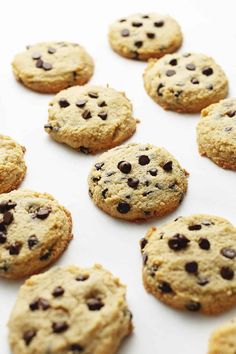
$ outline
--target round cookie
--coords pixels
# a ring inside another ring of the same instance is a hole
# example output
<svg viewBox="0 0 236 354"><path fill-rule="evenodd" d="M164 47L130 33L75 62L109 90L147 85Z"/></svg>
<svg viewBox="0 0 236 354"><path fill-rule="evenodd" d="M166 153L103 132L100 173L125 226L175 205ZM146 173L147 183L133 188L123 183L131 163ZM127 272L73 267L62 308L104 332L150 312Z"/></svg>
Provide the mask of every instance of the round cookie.
<svg viewBox="0 0 236 354"><path fill-rule="evenodd" d="M231 223L224 219L219 217L207 215L192 215L194 216L181 217L159 228L154 228L149 231L144 239L141 240L141 247L143 258L143 280L145 288L156 297L165 303L175 308L183 310L186 309L193 312L201 312L207 314L214 314L222 312L236 304L236 229Z"/></svg>
<svg viewBox="0 0 236 354"><path fill-rule="evenodd" d="M104 153L98 158L91 171L88 179L89 189L89 193L95 204L104 211L114 217L132 221L138 221L161 216L170 212L177 208L181 202L187 189L187 173L173 156L163 148L159 148L149 144L127 144Z"/></svg>
<svg viewBox="0 0 236 354"><path fill-rule="evenodd" d="M15 279L23 277L39 272L56 260L66 248L72 237L71 231L72 225L71 215L63 206L59 205L53 197L45 193L39 193L28 190L19 190L0 195L0 277Z"/></svg>
<svg viewBox="0 0 236 354"><path fill-rule="evenodd" d="M236 99L233 98L223 100L204 109L201 113L201 118L197 127L197 137L199 152L202 156L207 156L218 165L224 168L231 169L236 171Z"/></svg>
<svg viewBox="0 0 236 354"><path fill-rule="evenodd" d="M114 51L127 58L134 59L147 60L150 58L159 58L166 54L175 52L182 44L182 35L180 27L176 21L173 18L155 13L143 14L134 14L118 20L111 25L109 29L109 42Z"/></svg>
<svg viewBox="0 0 236 354"><path fill-rule="evenodd" d="M64 42L45 42L26 47L26 51L25 51L16 55L12 64L12 68L16 79L32 90L44 93L56 93L65 88L76 85L83 85L90 79L93 74L94 68L94 64L92 59L82 46L74 43Z"/></svg>
<svg viewBox="0 0 236 354"><path fill-rule="evenodd" d="M188 113L200 112L202 108L219 101L220 99L225 98L228 92L228 82L224 72L215 62L213 59L202 54L192 53L187 53L183 54L173 54L167 55L157 61L153 59L149 62L143 75L145 88L150 97L165 109L180 112Z"/></svg>
<svg viewBox="0 0 236 354"><path fill-rule="evenodd" d="M62 91L56 95L50 104L48 122L45 126L45 130L55 140L66 144L85 153L92 153L115 146L126 140L135 132L136 126L136 121L132 116L132 105L123 92L118 92L110 87L94 86L87 85L82 87L76 86Z"/></svg>
<svg viewBox="0 0 236 354"><path fill-rule="evenodd" d="M40 354L44 353L57 354L74 354L78 353L91 354L115 354L123 338L132 332L132 315L128 309L125 297L125 287L109 272L99 265L95 265L91 268L83 269L71 266L64 268L54 268L40 275L34 276L27 280L21 288L9 321L9 340L11 348L13 354Z"/></svg>
<svg viewBox="0 0 236 354"><path fill-rule="evenodd" d="M3 193L8 192L18 187L24 178L26 171L26 167L24 159L25 148L19 144L9 137L0 134L0 194Z"/></svg>
<svg viewBox="0 0 236 354"><path fill-rule="evenodd" d="M210 339L209 343L208 354L235 354L236 352L236 319L233 319L233 320L227 323L226 323L214 331Z"/></svg>

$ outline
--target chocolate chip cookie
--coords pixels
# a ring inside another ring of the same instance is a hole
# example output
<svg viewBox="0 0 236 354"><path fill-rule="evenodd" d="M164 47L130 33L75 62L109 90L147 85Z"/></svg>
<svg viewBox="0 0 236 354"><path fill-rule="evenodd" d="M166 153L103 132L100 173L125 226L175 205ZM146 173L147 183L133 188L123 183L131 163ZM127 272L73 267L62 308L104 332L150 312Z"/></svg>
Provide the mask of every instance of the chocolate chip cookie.
<svg viewBox="0 0 236 354"><path fill-rule="evenodd" d="M20 184L24 178L26 171L26 167L24 159L25 148L19 144L9 137L0 134L0 194L3 193L8 192L17 188Z"/></svg>
<svg viewBox="0 0 236 354"><path fill-rule="evenodd" d="M77 86L64 90L57 94L50 104L48 122L45 126L46 132L55 140L66 144L85 153L92 153L113 147L128 139L135 131L136 127L136 121L132 115L132 105L123 92L119 92L109 87L86 85L82 87Z"/></svg>
<svg viewBox="0 0 236 354"><path fill-rule="evenodd" d="M223 100L204 109L201 113L201 118L197 127L197 137L199 152L202 156L207 156L218 165L224 168L236 170L236 99L233 98Z"/></svg>
<svg viewBox="0 0 236 354"><path fill-rule="evenodd" d="M45 42L27 46L26 51L25 51L16 55L12 64L13 72L17 80L32 90L44 93L56 93L65 88L76 85L84 85L91 77L94 70L94 64L91 57L82 46L74 43L64 42Z"/></svg>
<svg viewBox="0 0 236 354"><path fill-rule="evenodd" d="M114 148L102 154L97 160L90 173L88 181L90 195L96 205L104 211L114 217L132 221L138 221L161 216L170 212L177 208L181 202L187 190L187 184L186 171L182 169L177 160L168 152L164 148L159 148L149 144L128 144L120 147Z"/></svg>
<svg viewBox="0 0 236 354"><path fill-rule="evenodd" d="M45 193L39 193L27 190L19 190L0 195L0 277L15 279L30 275L40 271L55 261L65 249L72 237L71 232L72 224L71 215L63 206L59 205L53 197Z"/></svg>
<svg viewBox="0 0 236 354"><path fill-rule="evenodd" d="M231 223L224 219L219 217L207 215L195 215L191 216L178 218L174 221L158 228L152 228L147 234L145 238L141 240L141 248L143 259L143 280L145 288L156 297L167 304L175 308L183 310L185 309L192 312L202 312L208 314L214 314L222 312L236 304L236 229Z"/></svg>
<svg viewBox="0 0 236 354"><path fill-rule="evenodd" d="M132 59L147 60L150 58L159 58L166 54L175 52L182 44L182 33L179 24L171 17L155 13L141 14L139 13L122 18L113 23L110 27L109 32L109 42L114 51L123 56Z"/></svg>
<svg viewBox="0 0 236 354"><path fill-rule="evenodd" d="M233 320L227 323L226 323L214 331L210 339L209 343L208 354L235 354L236 350L236 319L233 319Z"/></svg>
<svg viewBox="0 0 236 354"><path fill-rule="evenodd" d="M183 54L176 54L166 55L158 61L154 59L149 62L144 74L144 85L146 90L150 97L165 109L180 112L190 113L199 112L210 104L217 102L226 97L228 90L228 82L224 72L215 62L213 59L202 54L192 53L187 53Z"/></svg>
<svg viewBox="0 0 236 354"><path fill-rule="evenodd" d="M21 288L9 321L9 340L11 348L13 354L40 354L44 353L57 354L81 353L88 354L112 354L116 353L122 339L132 332L132 315L128 309L125 297L125 287L109 272L99 265L90 268L82 269L77 267L53 268L49 271L42 274L34 276L27 280Z"/></svg>

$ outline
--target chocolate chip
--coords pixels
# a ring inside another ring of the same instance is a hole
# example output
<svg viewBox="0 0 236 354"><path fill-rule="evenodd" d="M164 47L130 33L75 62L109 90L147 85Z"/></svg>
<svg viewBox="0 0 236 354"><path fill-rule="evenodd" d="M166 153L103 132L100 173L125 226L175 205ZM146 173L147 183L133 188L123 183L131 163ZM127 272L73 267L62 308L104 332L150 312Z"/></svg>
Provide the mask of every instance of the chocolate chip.
<svg viewBox="0 0 236 354"><path fill-rule="evenodd" d="M236 251L234 249L230 248L225 248L221 249L220 253L225 257L230 259L234 259L236 256Z"/></svg>
<svg viewBox="0 0 236 354"><path fill-rule="evenodd" d="M76 343L74 343L69 346L69 350L75 353L75 354L79 352L83 352L84 350L84 348L80 345Z"/></svg>
<svg viewBox="0 0 236 354"><path fill-rule="evenodd" d="M206 75L204 76L209 76L213 74L213 69L209 67L207 67L202 70L202 74Z"/></svg>
<svg viewBox="0 0 236 354"><path fill-rule="evenodd" d="M7 236L1 231L0 232L0 244L4 244L7 240Z"/></svg>
<svg viewBox="0 0 236 354"><path fill-rule="evenodd" d="M45 299L41 298L39 298L30 303L29 307L31 311L39 310L43 310L44 311L51 307L50 306L49 302Z"/></svg>
<svg viewBox="0 0 236 354"><path fill-rule="evenodd" d="M163 189L163 187L160 183L156 183L155 186L156 187L161 190Z"/></svg>
<svg viewBox="0 0 236 354"><path fill-rule="evenodd" d="M174 94L175 97L179 97L183 91L181 90L177 90L179 91L175 91Z"/></svg>
<svg viewBox="0 0 236 354"><path fill-rule="evenodd" d="M63 295L65 291L64 290L61 286L56 286L58 287L55 287L52 293L53 296L55 297L59 297Z"/></svg>
<svg viewBox="0 0 236 354"><path fill-rule="evenodd" d="M40 257L39 259L42 261L48 260L50 258L52 251L53 250L46 250Z"/></svg>
<svg viewBox="0 0 236 354"><path fill-rule="evenodd" d="M200 238L198 242L200 248L205 250L209 250L210 248L210 241L209 243L208 239L204 238Z"/></svg>
<svg viewBox="0 0 236 354"><path fill-rule="evenodd" d="M192 312L196 312L200 310L201 308L201 304L198 302L188 302L190 303L186 304L186 309Z"/></svg>
<svg viewBox="0 0 236 354"><path fill-rule="evenodd" d="M145 197L154 192L152 191L146 191L148 192L143 192L142 196L143 195Z"/></svg>
<svg viewBox="0 0 236 354"><path fill-rule="evenodd" d="M149 164L150 162L150 160L148 156L146 155L140 155L138 160L139 164L143 166Z"/></svg>
<svg viewBox="0 0 236 354"><path fill-rule="evenodd" d="M186 69L192 71L193 71L197 68L196 67L194 64L190 63L186 65Z"/></svg>
<svg viewBox="0 0 236 354"><path fill-rule="evenodd" d="M231 127L225 127L224 131L228 132L232 131L233 128Z"/></svg>
<svg viewBox="0 0 236 354"><path fill-rule="evenodd" d="M10 210L14 208L16 207L14 206L18 205L10 200L8 201L4 201L0 203L0 213L5 213L5 212Z"/></svg>
<svg viewBox="0 0 236 354"><path fill-rule="evenodd" d="M129 212L131 208L129 204L125 202L119 202L117 206L117 211L122 214L125 214Z"/></svg>
<svg viewBox="0 0 236 354"><path fill-rule="evenodd" d="M47 62L43 62L42 67L45 71L48 71L52 69L53 68L52 64L51 64Z"/></svg>
<svg viewBox="0 0 236 354"><path fill-rule="evenodd" d="M87 101L85 99L81 99L81 100L76 101L75 105L80 108L83 108L86 104Z"/></svg>
<svg viewBox="0 0 236 354"><path fill-rule="evenodd" d="M141 48L143 44L143 41L135 41L134 44L137 48Z"/></svg>
<svg viewBox="0 0 236 354"><path fill-rule="evenodd" d="M107 105L105 101L100 101L102 102L98 103L98 107L103 107L107 106Z"/></svg>
<svg viewBox="0 0 236 354"><path fill-rule="evenodd" d="M166 76L169 77L170 77L176 74L176 71L174 70L167 70L166 72Z"/></svg>
<svg viewBox="0 0 236 354"><path fill-rule="evenodd" d="M190 241L187 237L181 234L177 234L172 237L172 238L168 240L168 246L173 250L177 251L185 249L188 247L188 244Z"/></svg>
<svg viewBox="0 0 236 354"><path fill-rule="evenodd" d="M125 174L126 174L130 173L132 166L129 162L125 161L120 161L117 166L120 171Z"/></svg>
<svg viewBox="0 0 236 354"><path fill-rule="evenodd" d="M130 33L128 29L124 29L121 31L121 35L124 37L128 37L130 34Z"/></svg>
<svg viewBox="0 0 236 354"><path fill-rule="evenodd" d="M106 197L107 191L108 193L108 188L107 188L103 190L102 193L103 198L105 199Z"/></svg>
<svg viewBox="0 0 236 354"><path fill-rule="evenodd" d="M36 62L35 66L38 68L42 68L43 66L43 61L40 59L39 58Z"/></svg>
<svg viewBox="0 0 236 354"><path fill-rule="evenodd" d="M167 282L162 282L162 283L158 285L158 289L163 293L172 293L173 291L169 283Z"/></svg>
<svg viewBox="0 0 236 354"><path fill-rule="evenodd" d="M94 92L88 92L88 96L91 98L97 99L99 97L98 93Z"/></svg>
<svg viewBox="0 0 236 354"><path fill-rule="evenodd" d="M147 239L143 238L140 240L140 245L142 251L148 242Z"/></svg>
<svg viewBox="0 0 236 354"><path fill-rule="evenodd" d="M145 266L148 260L148 255L145 253L142 254L143 263Z"/></svg>
<svg viewBox="0 0 236 354"><path fill-rule="evenodd" d="M3 216L3 223L6 225L10 225L12 222L14 218L13 214L9 211L8 211L4 213Z"/></svg>
<svg viewBox="0 0 236 354"><path fill-rule="evenodd" d="M98 163L96 163L95 166L96 170L101 170L101 169L104 165L104 163L102 162Z"/></svg>
<svg viewBox="0 0 236 354"><path fill-rule="evenodd" d="M90 311L99 311L103 306L104 308L104 305L102 301L100 299L96 298L89 298L91 299L87 299L87 305Z"/></svg>
<svg viewBox="0 0 236 354"><path fill-rule="evenodd" d="M142 18L145 19L149 19L149 16L147 15L143 15Z"/></svg>
<svg viewBox="0 0 236 354"><path fill-rule="evenodd" d="M27 347L31 342L32 340L36 335L38 333L34 330L29 330L25 332L24 331L23 338L23 339Z"/></svg>
<svg viewBox="0 0 236 354"><path fill-rule="evenodd" d="M101 177L92 177L92 181L96 183L99 181L100 181Z"/></svg>
<svg viewBox="0 0 236 354"><path fill-rule="evenodd" d="M38 238L37 239L36 235L31 235L28 239L28 248L31 249L39 243Z"/></svg>
<svg viewBox="0 0 236 354"><path fill-rule="evenodd" d="M35 215L36 217L37 218L43 220L47 218L51 212L51 209L44 207L42 207L38 209Z"/></svg>
<svg viewBox="0 0 236 354"><path fill-rule="evenodd" d="M79 151L85 154L89 154L90 152L89 148L82 146L80 146L79 149Z"/></svg>
<svg viewBox="0 0 236 354"><path fill-rule="evenodd" d="M92 117L91 114L92 113L88 110L86 110L82 113L82 117L87 120L88 119Z"/></svg>
<svg viewBox="0 0 236 354"><path fill-rule="evenodd" d="M169 63L170 65L175 66L177 65L177 59L171 59Z"/></svg>
<svg viewBox="0 0 236 354"><path fill-rule="evenodd" d="M106 120L107 118L107 112L101 112L97 115L103 120Z"/></svg>
<svg viewBox="0 0 236 354"><path fill-rule="evenodd" d="M173 162L171 161L169 161L163 165L163 167L164 171L169 172L171 172L173 167L172 168Z"/></svg>
<svg viewBox="0 0 236 354"><path fill-rule="evenodd" d="M157 88L157 92L158 96L163 96L163 94L159 91L165 86L161 83L160 83Z"/></svg>
<svg viewBox="0 0 236 354"><path fill-rule="evenodd" d="M85 274L81 274L76 277L76 281L84 281L88 279L89 277L89 275Z"/></svg>
<svg viewBox="0 0 236 354"><path fill-rule="evenodd" d="M45 123L44 128L47 129L53 130L53 126L50 124L46 124Z"/></svg>
<svg viewBox="0 0 236 354"><path fill-rule="evenodd" d="M49 47L48 50L49 55L50 54L54 54L56 51L56 49L52 47Z"/></svg>
<svg viewBox="0 0 236 354"><path fill-rule="evenodd" d="M153 168L148 171L152 176L156 176L158 171L156 168Z"/></svg>
<svg viewBox="0 0 236 354"><path fill-rule="evenodd" d="M132 22L132 26L135 27L141 27L143 25L142 22Z"/></svg>
<svg viewBox="0 0 236 354"><path fill-rule="evenodd" d="M16 241L14 244L10 245L9 250L9 254L12 255L19 255L20 251L22 247L22 244L20 242Z"/></svg>
<svg viewBox="0 0 236 354"><path fill-rule="evenodd" d="M191 81L192 84L199 84L199 83L198 79L194 78L192 78Z"/></svg>
<svg viewBox="0 0 236 354"><path fill-rule="evenodd" d="M156 21L155 23L154 21L154 26L157 27L162 27L164 25L164 21Z"/></svg>
<svg viewBox="0 0 236 354"><path fill-rule="evenodd" d="M234 272L231 268L227 267L222 267L220 271L221 277L224 279L228 280L232 280L234 277Z"/></svg>
<svg viewBox="0 0 236 354"><path fill-rule="evenodd" d="M230 111L226 113L228 117L232 118L233 117L235 116L236 112L236 111L230 110L232 111Z"/></svg>
<svg viewBox="0 0 236 354"><path fill-rule="evenodd" d="M209 226L214 225L214 223L210 221L206 220L202 221L201 224L205 226Z"/></svg>
<svg viewBox="0 0 236 354"><path fill-rule="evenodd" d="M121 23L126 22L126 19L120 19L119 22Z"/></svg>
<svg viewBox="0 0 236 354"><path fill-rule="evenodd" d="M61 108L65 108L69 106L70 104L65 98L61 98L58 103L59 103L59 104Z"/></svg>
<svg viewBox="0 0 236 354"><path fill-rule="evenodd" d="M54 333L61 333L66 331L69 327L67 323L68 322L63 321L61 322L53 322L52 327Z"/></svg>
<svg viewBox="0 0 236 354"><path fill-rule="evenodd" d="M154 39L155 37L155 33L148 32L147 34L146 34L149 39Z"/></svg>
<svg viewBox="0 0 236 354"><path fill-rule="evenodd" d="M31 57L32 57L33 60L37 60L41 58L41 53L39 52L33 52Z"/></svg>
<svg viewBox="0 0 236 354"><path fill-rule="evenodd" d="M205 278L200 278L199 280L198 278L197 284L201 286L205 286L206 285L209 283L209 280Z"/></svg>
<svg viewBox="0 0 236 354"><path fill-rule="evenodd" d="M213 85L211 84L209 84L205 87L209 90L213 90Z"/></svg>
<svg viewBox="0 0 236 354"><path fill-rule="evenodd" d="M128 186L135 189L135 187L136 189L139 183L139 179L135 178L129 178L127 182Z"/></svg>
<svg viewBox="0 0 236 354"><path fill-rule="evenodd" d="M199 224L192 224L194 225L189 225L188 228L190 231L193 231L196 230L194 231L199 230L203 227Z"/></svg>
<svg viewBox="0 0 236 354"><path fill-rule="evenodd" d="M197 273L198 269L198 263L194 261L190 262L189 262L185 264L185 268L186 272L191 273Z"/></svg>

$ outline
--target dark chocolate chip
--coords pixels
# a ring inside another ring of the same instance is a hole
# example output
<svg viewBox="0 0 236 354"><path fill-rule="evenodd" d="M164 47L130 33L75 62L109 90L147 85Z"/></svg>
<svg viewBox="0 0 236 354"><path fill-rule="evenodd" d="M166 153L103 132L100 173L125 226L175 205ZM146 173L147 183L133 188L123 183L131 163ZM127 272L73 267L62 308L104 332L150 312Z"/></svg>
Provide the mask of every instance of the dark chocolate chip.
<svg viewBox="0 0 236 354"><path fill-rule="evenodd" d="M167 282L162 282L162 283L158 285L158 289L163 293L172 293L173 291L169 283Z"/></svg>
<svg viewBox="0 0 236 354"><path fill-rule="evenodd" d="M121 31L121 35L124 37L128 37L130 34L130 33L128 29L124 29Z"/></svg>
<svg viewBox="0 0 236 354"><path fill-rule="evenodd" d="M61 98L58 103L59 103L59 104L61 108L65 108L69 106L70 104L65 98Z"/></svg>
<svg viewBox="0 0 236 354"><path fill-rule="evenodd" d="M205 226L209 226L214 225L214 223L210 221L206 220L202 221L201 224Z"/></svg>
<svg viewBox="0 0 236 354"><path fill-rule="evenodd" d="M24 332L23 337L23 339L27 347L31 342L32 340L36 335L38 333L34 330L26 330L28 331Z"/></svg>
<svg viewBox="0 0 236 354"><path fill-rule="evenodd" d="M38 68L42 68L43 66L43 61L40 59L39 58L36 62L35 66Z"/></svg>
<svg viewBox="0 0 236 354"><path fill-rule="evenodd" d="M32 57L33 60L37 60L41 58L41 53L39 52L33 52L31 57Z"/></svg>
<svg viewBox="0 0 236 354"><path fill-rule="evenodd" d="M186 69L192 71L196 70L196 66L194 64L190 63L186 65Z"/></svg>
<svg viewBox="0 0 236 354"><path fill-rule="evenodd" d="M105 199L106 197L107 191L108 193L108 188L107 188L103 190L102 193L103 198Z"/></svg>
<svg viewBox="0 0 236 354"><path fill-rule="evenodd" d="M103 120L106 120L107 118L107 112L101 112L97 115Z"/></svg>
<svg viewBox="0 0 236 354"><path fill-rule="evenodd" d="M51 209L44 207L42 207L38 209L35 215L36 217L37 218L43 220L47 218L51 212Z"/></svg>
<svg viewBox="0 0 236 354"><path fill-rule="evenodd" d="M172 237L172 238L168 240L168 246L173 250L177 251L182 250L187 248L190 241L187 237L181 234L177 234Z"/></svg>
<svg viewBox="0 0 236 354"><path fill-rule="evenodd" d="M171 172L173 167L172 168L173 162L171 161L169 161L163 165L163 167L164 171L169 172Z"/></svg>
<svg viewBox="0 0 236 354"><path fill-rule="evenodd" d="M148 242L147 239L143 238L140 240L140 247L142 251Z"/></svg>
<svg viewBox="0 0 236 354"><path fill-rule="evenodd" d="M29 307L31 311L39 310L43 310L44 311L50 308L50 304L49 303L46 299L40 298L37 299L30 303Z"/></svg>
<svg viewBox="0 0 236 354"><path fill-rule="evenodd" d="M103 107L107 106L107 105L105 101L100 101L102 102L98 103L98 107Z"/></svg>
<svg viewBox="0 0 236 354"><path fill-rule="evenodd" d="M96 298L91 298L86 300L88 301L86 302L88 307L90 311L99 311L103 306L104 308L104 306L103 302L100 299Z"/></svg>
<svg viewBox="0 0 236 354"><path fill-rule="evenodd" d="M210 248L210 241L209 243L208 239L204 238L200 238L198 242L200 248L205 250L209 250Z"/></svg>
<svg viewBox="0 0 236 354"><path fill-rule="evenodd" d="M176 74L176 71L174 70L167 70L166 72L166 76L170 77Z"/></svg>
<svg viewBox="0 0 236 354"><path fill-rule="evenodd" d="M169 63L170 65L175 66L177 65L177 59L171 59Z"/></svg>
<svg viewBox="0 0 236 354"><path fill-rule="evenodd" d="M9 211L8 211L4 213L3 216L3 223L6 225L10 225L12 222L14 218L13 214Z"/></svg>
<svg viewBox="0 0 236 354"><path fill-rule="evenodd" d="M179 97L183 91L181 90L177 90L179 91L175 91L174 94L175 97Z"/></svg>
<svg viewBox="0 0 236 354"><path fill-rule="evenodd" d="M52 69L53 68L52 64L51 64L47 62L43 62L42 67L45 71L48 71Z"/></svg>
<svg viewBox="0 0 236 354"><path fill-rule="evenodd" d="M82 117L87 120L88 119L92 117L91 114L92 113L88 110L86 110L82 113Z"/></svg>
<svg viewBox="0 0 236 354"><path fill-rule="evenodd" d="M82 146L80 146L79 151L85 154L89 154L90 152L89 148Z"/></svg>
<svg viewBox="0 0 236 354"><path fill-rule="evenodd" d="M104 163L102 162L98 163L96 163L95 166L96 170L101 170L101 169L104 165Z"/></svg>
<svg viewBox="0 0 236 354"><path fill-rule="evenodd" d="M143 263L145 266L148 260L148 255L145 253L142 254Z"/></svg>
<svg viewBox="0 0 236 354"><path fill-rule="evenodd" d="M8 201L4 201L0 203L0 213L5 213L5 212L10 210L14 208L16 207L14 206L18 205L10 200Z"/></svg>
<svg viewBox="0 0 236 354"><path fill-rule="evenodd" d="M76 281L84 281L88 279L89 277L89 275L85 274L81 274L76 277Z"/></svg>
<svg viewBox="0 0 236 354"><path fill-rule="evenodd" d="M1 231L0 232L0 244L4 244L7 240L7 236Z"/></svg>
<svg viewBox="0 0 236 354"><path fill-rule="evenodd" d="M142 196L143 195L145 197L154 192L152 191L146 191L148 192L143 192Z"/></svg>
<svg viewBox="0 0 236 354"><path fill-rule="evenodd" d="M135 189L135 187L136 189L139 183L139 179L135 178L129 178L127 182L128 186Z"/></svg>
<svg viewBox="0 0 236 354"><path fill-rule="evenodd" d="M141 27L143 25L142 22L132 22L132 26L135 27Z"/></svg>
<svg viewBox="0 0 236 354"><path fill-rule="evenodd" d="M149 16L147 15L143 15L142 18L145 19L149 19Z"/></svg>
<svg viewBox="0 0 236 354"><path fill-rule="evenodd" d="M88 96L91 98L97 99L99 97L98 93L94 92L88 92Z"/></svg>
<svg viewBox="0 0 236 354"><path fill-rule="evenodd" d="M200 310L201 308L201 304L198 302L188 302L190 303L186 304L186 309L192 312L196 312Z"/></svg>
<svg viewBox="0 0 236 354"><path fill-rule="evenodd" d="M125 214L129 212L131 208L129 204L125 202L119 202L117 206L117 211L122 214Z"/></svg>
<svg viewBox="0 0 236 354"><path fill-rule="evenodd" d="M49 55L50 54L54 54L56 51L56 49L52 47L49 47L48 50Z"/></svg>
<svg viewBox="0 0 236 354"><path fill-rule="evenodd" d="M158 171L156 168L153 168L148 171L152 176L156 176Z"/></svg>
<svg viewBox="0 0 236 354"><path fill-rule="evenodd" d="M126 22L126 19L120 19L119 22L121 23Z"/></svg>
<svg viewBox="0 0 236 354"><path fill-rule="evenodd" d="M198 79L194 78L192 78L191 81L192 84L199 84L199 83Z"/></svg>
<svg viewBox="0 0 236 354"><path fill-rule="evenodd" d="M209 76L213 74L213 69L209 67L205 67L202 71L202 74L206 76Z"/></svg>
<svg viewBox="0 0 236 354"><path fill-rule="evenodd" d="M209 84L205 87L209 90L213 90L213 85L211 84Z"/></svg>
<svg viewBox="0 0 236 354"><path fill-rule="evenodd" d="M74 343L69 346L69 351L71 351L76 354L76 353L81 352L85 351L84 350L84 346L83 348L80 344Z"/></svg>
<svg viewBox="0 0 236 354"><path fill-rule="evenodd" d="M201 229L203 227L199 224L192 224L194 225L189 225L188 228L190 231L196 231Z"/></svg>
<svg viewBox="0 0 236 354"><path fill-rule="evenodd" d="M201 286L205 286L206 285L209 283L209 280L205 278L200 278L199 280L198 278L197 284Z"/></svg>
<svg viewBox="0 0 236 354"><path fill-rule="evenodd" d="M37 239L36 235L31 235L28 239L28 248L31 249L39 243L38 238Z"/></svg>
<svg viewBox="0 0 236 354"><path fill-rule="evenodd" d="M224 279L228 280L232 280L234 277L234 272L231 268L227 267L222 267L220 271L221 277Z"/></svg>
<svg viewBox="0 0 236 354"><path fill-rule="evenodd" d="M155 37L155 33L149 32L146 34L149 39L154 39Z"/></svg>
<svg viewBox="0 0 236 354"><path fill-rule="evenodd" d="M236 251L234 249L230 248L225 248L221 249L220 253L225 257L230 259L234 259L236 256Z"/></svg>
<svg viewBox="0 0 236 354"><path fill-rule="evenodd" d="M141 48L143 44L143 41L135 41L134 44L137 48Z"/></svg>
<svg viewBox="0 0 236 354"><path fill-rule="evenodd" d="M154 26L157 27L162 27L164 25L164 21L156 21L155 23L154 21Z"/></svg>
<svg viewBox="0 0 236 354"><path fill-rule="evenodd" d="M50 124L46 124L45 123L44 128L47 129L53 130L53 126Z"/></svg>
<svg viewBox="0 0 236 354"><path fill-rule="evenodd" d="M235 116L236 112L236 111L230 110L232 111L230 111L226 113L228 117L232 118L233 117Z"/></svg>
<svg viewBox="0 0 236 354"><path fill-rule="evenodd" d="M10 245L9 250L9 254L12 255L19 255L20 251L22 247L22 244L21 243L16 241L14 244Z"/></svg>
<svg viewBox="0 0 236 354"><path fill-rule="evenodd" d="M163 94L159 91L165 86L161 83L160 83L157 88L157 92L158 96L163 96Z"/></svg>
<svg viewBox="0 0 236 354"><path fill-rule="evenodd" d="M156 187L161 190L163 189L163 187L160 183L156 183L155 186Z"/></svg>
<svg viewBox="0 0 236 354"><path fill-rule="evenodd" d="M92 181L96 183L99 181L100 181L101 177L92 177Z"/></svg>
<svg viewBox="0 0 236 354"><path fill-rule="evenodd" d="M57 286L57 288L56 286L52 292L52 295L55 297L59 297L63 295L65 291L61 286Z"/></svg>
<svg viewBox="0 0 236 354"><path fill-rule="evenodd" d="M85 99L81 99L81 100L76 101L75 105L80 108L83 108L86 104L87 101Z"/></svg>
<svg viewBox="0 0 236 354"><path fill-rule="evenodd" d="M129 162L125 161L120 161L117 166L120 171L125 174L126 174L130 173L132 166Z"/></svg>
<svg viewBox="0 0 236 354"><path fill-rule="evenodd" d="M149 164L150 162L150 160L148 156L146 155L140 155L138 160L139 164L143 166Z"/></svg>
<svg viewBox="0 0 236 354"><path fill-rule="evenodd" d="M61 322L53 322L52 327L54 333L61 333L66 331L69 327L67 323L68 322L63 321Z"/></svg>
<svg viewBox="0 0 236 354"><path fill-rule="evenodd" d="M40 257L39 259L42 261L48 260L50 258L52 251L53 250L46 250Z"/></svg>
<svg viewBox="0 0 236 354"><path fill-rule="evenodd" d="M185 264L185 268L186 272L190 273L194 273L196 274L198 270L198 263L194 261L190 262L189 262Z"/></svg>

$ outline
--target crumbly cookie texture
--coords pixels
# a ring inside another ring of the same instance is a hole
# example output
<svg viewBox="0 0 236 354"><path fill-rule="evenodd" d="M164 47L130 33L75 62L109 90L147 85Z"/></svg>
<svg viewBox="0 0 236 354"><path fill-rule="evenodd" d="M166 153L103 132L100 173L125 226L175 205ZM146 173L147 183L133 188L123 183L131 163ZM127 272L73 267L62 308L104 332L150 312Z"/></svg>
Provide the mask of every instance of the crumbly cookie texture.
<svg viewBox="0 0 236 354"><path fill-rule="evenodd" d="M172 211L179 206L187 190L187 172L181 167L176 159L168 152L165 149L156 147L150 144L128 144L120 147L114 148L104 153L98 158L91 171L88 179L89 189L89 193L95 204L104 211L114 217L132 221L142 221L154 217L159 217Z"/></svg>
<svg viewBox="0 0 236 354"><path fill-rule="evenodd" d="M94 68L93 60L83 47L75 43L63 42L45 42L26 47L26 51L25 51L16 55L12 64L12 68L16 79L32 90L44 93L56 93L65 88L76 85L82 85L88 82L93 74Z"/></svg>
<svg viewBox="0 0 236 354"><path fill-rule="evenodd" d="M54 268L43 274L34 276L27 280L21 288L9 321L9 340L11 348L13 354L40 354L44 353L57 354L77 353L90 354L112 354L116 353L122 339L132 332L132 315L128 309L125 297L125 287L109 272L99 265L95 265L91 268L84 269L73 266L62 268Z"/></svg>
<svg viewBox="0 0 236 354"><path fill-rule="evenodd" d="M190 113L199 112L204 108L213 103L217 102L227 96L228 90L228 82L224 72L215 62L212 58L202 54L192 53L186 53L184 54L174 54L166 55L158 61L154 59L150 60L144 72L144 85L146 90L150 97L165 109L179 112Z"/></svg>
<svg viewBox="0 0 236 354"><path fill-rule="evenodd" d="M92 153L113 147L128 139L135 131L137 122L132 115L132 105L124 93L120 92L108 87L86 85L82 87L76 86L62 91L56 95L50 104L48 122L45 126L46 132L55 140L66 144L85 153Z"/></svg>
<svg viewBox="0 0 236 354"><path fill-rule="evenodd" d="M210 339L209 343L208 354L235 354L236 350L236 319L233 319L233 320L227 323L226 323L214 331Z"/></svg>
<svg viewBox="0 0 236 354"><path fill-rule="evenodd" d="M145 238L141 240L141 249L143 257L143 280L145 288L156 297L165 303L175 308L183 310L185 309L192 312L201 312L207 314L214 314L222 312L236 304L236 249L235 245L236 241L236 228L229 222L225 219L219 217L207 215L192 215L194 216L181 217L159 228L154 228L150 229Z"/></svg>
<svg viewBox="0 0 236 354"><path fill-rule="evenodd" d="M72 225L71 215L63 206L59 205L53 197L45 193L39 193L28 190L19 190L0 195L0 277L15 279L24 277L39 272L56 260L66 248L72 237L71 231Z"/></svg>
<svg viewBox="0 0 236 354"><path fill-rule="evenodd" d="M0 194L3 193L8 192L17 188L20 184L24 178L26 171L26 166L24 161L24 157L25 149L24 147L20 145L8 136L0 135Z"/></svg>
<svg viewBox="0 0 236 354"><path fill-rule="evenodd" d="M109 29L109 42L114 51L123 56L132 59L147 60L150 58L159 58L166 54L175 52L182 44L182 35L180 26L173 18L156 13L142 14L139 13L122 18L112 24Z"/></svg>
<svg viewBox="0 0 236 354"><path fill-rule="evenodd" d="M223 100L204 109L201 113L201 118L197 127L197 137L199 152L202 156L207 156L218 165L224 168L236 170L236 99L233 98Z"/></svg>

